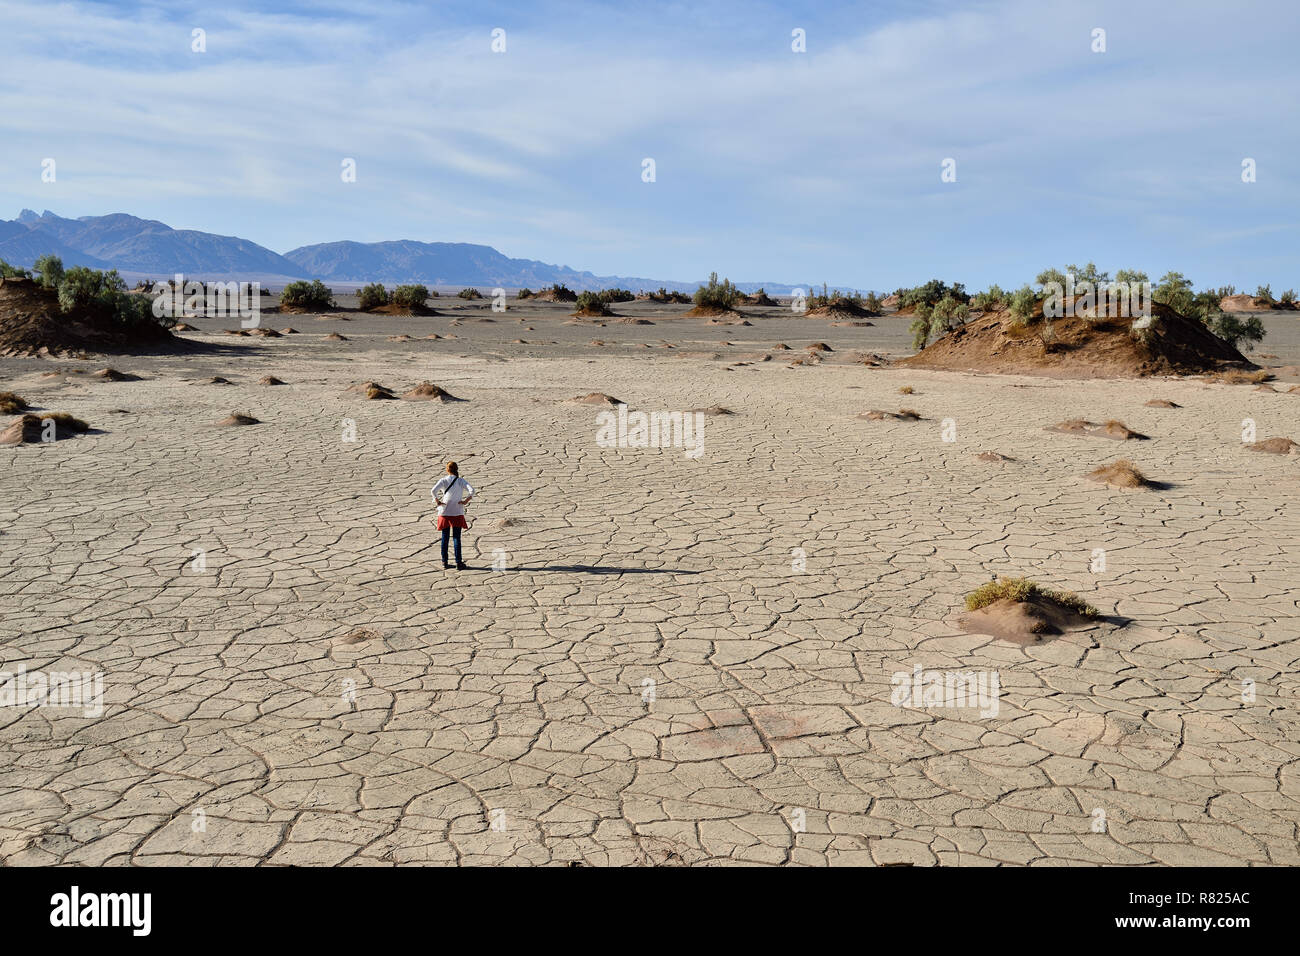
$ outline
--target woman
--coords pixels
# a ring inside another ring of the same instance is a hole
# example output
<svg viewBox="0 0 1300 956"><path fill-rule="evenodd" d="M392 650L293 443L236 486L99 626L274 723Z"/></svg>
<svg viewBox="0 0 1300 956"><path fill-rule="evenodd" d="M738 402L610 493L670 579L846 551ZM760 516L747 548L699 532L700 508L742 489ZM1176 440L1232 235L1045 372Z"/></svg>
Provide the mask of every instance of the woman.
<svg viewBox="0 0 1300 956"><path fill-rule="evenodd" d="M438 506L436 528L442 532L441 549L444 570L449 569L448 554L449 537L454 535L456 567L459 571L468 568L462 559L461 540L461 530L467 526L463 506L471 502L474 490L465 480L459 477L457 463L453 461L446 465L447 473L432 488L432 499Z"/></svg>

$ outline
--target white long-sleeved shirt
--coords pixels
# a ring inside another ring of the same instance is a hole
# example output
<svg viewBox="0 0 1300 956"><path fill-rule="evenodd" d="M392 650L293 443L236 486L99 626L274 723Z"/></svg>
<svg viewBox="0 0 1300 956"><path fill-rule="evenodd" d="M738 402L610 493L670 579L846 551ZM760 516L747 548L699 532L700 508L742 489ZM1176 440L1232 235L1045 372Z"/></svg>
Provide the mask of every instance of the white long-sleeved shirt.
<svg viewBox="0 0 1300 956"><path fill-rule="evenodd" d="M437 512L438 516L454 517L464 515L464 510L461 502L474 494L474 489L462 478L448 474L443 476L432 488L432 500L439 505Z"/></svg>

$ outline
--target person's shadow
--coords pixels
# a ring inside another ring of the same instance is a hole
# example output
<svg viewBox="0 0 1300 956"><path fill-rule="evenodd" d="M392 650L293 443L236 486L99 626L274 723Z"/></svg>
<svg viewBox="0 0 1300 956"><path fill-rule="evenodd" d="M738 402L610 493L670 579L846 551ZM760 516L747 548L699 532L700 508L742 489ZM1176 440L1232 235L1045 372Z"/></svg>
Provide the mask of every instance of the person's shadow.
<svg viewBox="0 0 1300 956"><path fill-rule="evenodd" d="M515 571L543 571L613 575L624 574L662 574L695 575L703 573L697 570L655 569L636 567L620 567L593 565L567 564L569 565L519 566L509 569Z"/></svg>

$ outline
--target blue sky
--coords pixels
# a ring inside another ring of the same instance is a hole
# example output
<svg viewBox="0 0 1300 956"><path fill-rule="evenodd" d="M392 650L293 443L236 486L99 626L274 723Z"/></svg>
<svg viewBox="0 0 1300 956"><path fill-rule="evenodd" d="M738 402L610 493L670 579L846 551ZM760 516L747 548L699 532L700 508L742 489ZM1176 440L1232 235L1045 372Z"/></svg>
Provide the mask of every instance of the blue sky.
<svg viewBox="0 0 1300 956"><path fill-rule="evenodd" d="M1184 271L1198 285L1300 287L1300 129L1300 4L1293 2L1083 2L1028 0L851 4L357 3L187 5L0 0L0 219L27 207L73 217L123 211L176 226L245 237L281 252L302 244L343 239L481 242L507 253L609 274L691 280L715 270L731 278L891 289L939 277L973 286L1021 284L1046 266L1094 260L1102 267ZM41 160L57 161L57 182L41 183ZM340 181L344 157L357 160L357 182ZM940 182L941 162L956 159L957 182ZM207 52L191 52L192 29L206 30ZM491 52L492 29L506 30L506 53ZM790 50L794 28L806 30L807 53ZM1095 27L1106 29L1106 53L1090 50ZM1241 162L1257 163L1257 182L1241 182ZM645 157L656 160L656 182L641 182Z"/></svg>

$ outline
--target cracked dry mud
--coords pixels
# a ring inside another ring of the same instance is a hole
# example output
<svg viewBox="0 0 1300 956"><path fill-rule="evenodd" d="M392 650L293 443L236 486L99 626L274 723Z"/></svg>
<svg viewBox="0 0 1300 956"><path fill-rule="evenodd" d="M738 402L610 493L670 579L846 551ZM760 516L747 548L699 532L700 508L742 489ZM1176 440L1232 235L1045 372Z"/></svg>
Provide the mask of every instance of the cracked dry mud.
<svg viewBox="0 0 1300 956"><path fill-rule="evenodd" d="M607 328L612 347L587 350L579 327L567 352L509 352L514 323L438 342L388 343L395 324L421 338L447 319L347 324L347 345L314 336L257 341L231 360L114 360L140 382L39 381L45 362L9 363L5 383L41 407L67 409L106 431L43 447L0 449L4 480L0 621L5 669L103 671L104 714L57 708L0 708L0 859L11 865L48 864L965 864L1300 864L1296 459L1252 454L1241 445L1240 420L1255 417L1262 434L1295 434L1297 397L1189 381L1067 382L766 361L729 371L704 323ZM960 631L961 596L994 574L1027 575L1129 620L1025 648ZM594 410L566 400L599 389L647 410L725 406L738 414L707 419L704 454L596 447ZM1114 451L1042 431L1068 415L1119 417L1153 438L1130 456L1170 488L1141 494L1099 488L1081 477ZM997 672L1003 689L998 714L892 705L890 675L914 668ZM475 571L442 571L428 491L451 456L481 493L466 554ZM468 400L458 404L362 401L344 389L367 378L405 389L427 379ZM836 355L878 330L767 331L759 321L734 355L835 333ZM925 422L864 422L857 412L895 405L902 384ZM700 356L630 346L636 339L702 343ZM213 428L234 406L262 420L256 428ZM193 381L219 372L236 384L214 389ZM342 418L357 420L357 442L340 442ZM957 442L941 441L942 419L956 420ZM1012 459L988 464L973 456L991 448ZM1180 410L1144 408L1153 397L1176 400ZM1106 549L1106 571L1090 571L1094 548ZM270 373L290 383L270 390L255 383Z"/></svg>

